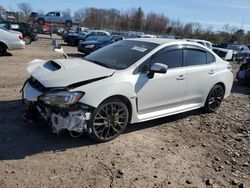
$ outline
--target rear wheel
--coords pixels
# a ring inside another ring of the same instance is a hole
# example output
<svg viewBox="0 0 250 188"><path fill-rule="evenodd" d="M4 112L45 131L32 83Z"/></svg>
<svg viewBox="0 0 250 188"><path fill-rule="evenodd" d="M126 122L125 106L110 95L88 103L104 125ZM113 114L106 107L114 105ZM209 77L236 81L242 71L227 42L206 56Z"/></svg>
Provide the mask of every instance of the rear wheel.
<svg viewBox="0 0 250 188"><path fill-rule="evenodd" d="M91 119L88 126L88 134L91 139L96 142L104 142L112 140L119 136L125 129L128 122L129 114L128 109L125 103L121 100L117 98L113 98L106 101L101 104L100 106L95 109L91 115Z"/></svg>
<svg viewBox="0 0 250 188"><path fill-rule="evenodd" d="M32 40L31 36L27 35L25 35L24 38L25 44L31 44Z"/></svg>
<svg viewBox="0 0 250 188"><path fill-rule="evenodd" d="M7 51L7 49L5 45L1 44L0 45L0 55L4 55Z"/></svg>
<svg viewBox="0 0 250 188"><path fill-rule="evenodd" d="M223 87L220 85L215 85L210 91L206 100L205 107L205 111L211 113L209 112L214 112L218 109L221 104L222 100L223 102L225 92Z"/></svg>

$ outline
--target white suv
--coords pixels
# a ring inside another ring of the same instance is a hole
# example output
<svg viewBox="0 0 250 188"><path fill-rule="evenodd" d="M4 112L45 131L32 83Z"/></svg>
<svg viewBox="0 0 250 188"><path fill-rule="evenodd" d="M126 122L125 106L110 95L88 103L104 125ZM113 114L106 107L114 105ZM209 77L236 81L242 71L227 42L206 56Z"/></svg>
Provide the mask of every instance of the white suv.
<svg viewBox="0 0 250 188"><path fill-rule="evenodd" d="M95 141L100 142L112 140L122 133L128 123L132 123L141 122L204 107L206 111L211 112L216 111L225 97L229 96L233 81L233 76L230 64L219 57L212 51L202 45L186 41L151 38L149 39L130 39L117 42L107 46L90 54L83 59L61 60L52 60L48 61L36 60L28 64L27 69L31 77L26 82L23 89L24 94L24 98L28 107L26 117L34 116L34 111L38 111L41 116L52 126L53 130L57 133L64 129L80 133L85 132Z"/></svg>

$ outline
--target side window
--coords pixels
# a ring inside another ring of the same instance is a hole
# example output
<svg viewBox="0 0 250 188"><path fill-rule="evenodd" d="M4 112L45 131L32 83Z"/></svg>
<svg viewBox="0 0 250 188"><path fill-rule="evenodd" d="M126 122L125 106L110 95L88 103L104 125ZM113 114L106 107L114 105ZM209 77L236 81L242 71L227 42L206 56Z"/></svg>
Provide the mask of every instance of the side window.
<svg viewBox="0 0 250 188"><path fill-rule="evenodd" d="M60 13L58 12L56 12L56 16L59 17L60 17Z"/></svg>
<svg viewBox="0 0 250 188"><path fill-rule="evenodd" d="M152 58L149 58L143 62L139 67L138 72L141 73L147 73L150 69L150 59Z"/></svg>
<svg viewBox="0 0 250 188"><path fill-rule="evenodd" d="M5 29L9 29L8 26L8 24L6 23L0 23L0 27Z"/></svg>
<svg viewBox="0 0 250 188"><path fill-rule="evenodd" d="M207 52L201 50L193 49L186 49L185 52L185 66L202 65L207 64Z"/></svg>
<svg viewBox="0 0 250 188"><path fill-rule="evenodd" d="M154 55L153 55L151 64L157 63L161 63L164 64L168 66L168 68L173 68L182 67L183 55L182 56L183 52L182 49L178 49L172 50L162 49L164 50L161 50Z"/></svg>
<svg viewBox="0 0 250 188"><path fill-rule="evenodd" d="M212 53L207 52L207 64L209 64L215 62L215 58L214 55L210 54Z"/></svg>

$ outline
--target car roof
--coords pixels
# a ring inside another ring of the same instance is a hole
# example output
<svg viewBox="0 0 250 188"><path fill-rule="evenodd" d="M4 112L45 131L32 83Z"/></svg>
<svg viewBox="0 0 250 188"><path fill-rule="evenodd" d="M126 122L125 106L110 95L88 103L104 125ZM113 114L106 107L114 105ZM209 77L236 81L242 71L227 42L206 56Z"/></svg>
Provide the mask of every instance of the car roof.
<svg viewBox="0 0 250 188"><path fill-rule="evenodd" d="M172 39L156 38L129 38L125 40L139 41L144 42L148 42L158 44L160 45L165 43L176 42L181 42L181 40Z"/></svg>

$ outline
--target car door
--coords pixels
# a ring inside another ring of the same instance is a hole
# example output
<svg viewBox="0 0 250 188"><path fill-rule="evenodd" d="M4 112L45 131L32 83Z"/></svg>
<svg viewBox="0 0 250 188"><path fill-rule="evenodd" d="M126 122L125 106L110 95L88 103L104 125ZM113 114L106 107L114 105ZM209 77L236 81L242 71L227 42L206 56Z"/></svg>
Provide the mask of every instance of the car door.
<svg viewBox="0 0 250 188"><path fill-rule="evenodd" d="M182 105L185 89L186 80L185 79L186 75L186 71L183 67L183 50L176 47L166 48L161 50L152 56L150 60L141 65L139 69L141 73L135 86L135 90L137 94L138 114L143 114L173 108ZM167 73L163 74L155 73L153 78L149 78L147 73L142 70L145 70L145 65L151 66L155 63L161 63L167 65L168 67Z"/></svg>
<svg viewBox="0 0 250 188"><path fill-rule="evenodd" d="M184 66L186 67L187 73L187 86L185 94L184 103L185 104L202 104L206 98L208 94L211 89L216 83L218 78L216 62L214 61L216 60L214 55L208 51L204 49L198 47L190 46L191 47L187 47L184 51Z"/></svg>

